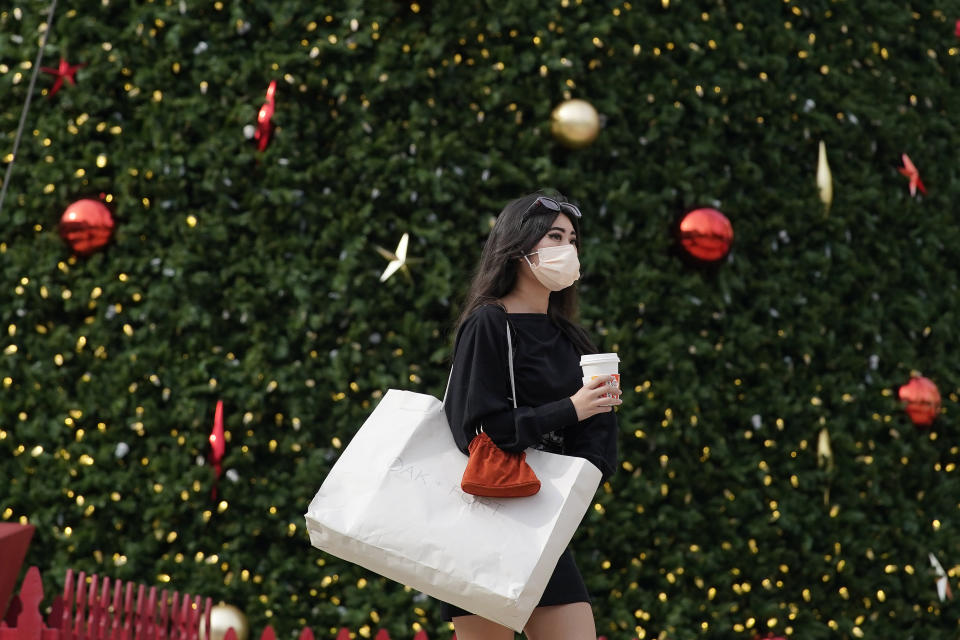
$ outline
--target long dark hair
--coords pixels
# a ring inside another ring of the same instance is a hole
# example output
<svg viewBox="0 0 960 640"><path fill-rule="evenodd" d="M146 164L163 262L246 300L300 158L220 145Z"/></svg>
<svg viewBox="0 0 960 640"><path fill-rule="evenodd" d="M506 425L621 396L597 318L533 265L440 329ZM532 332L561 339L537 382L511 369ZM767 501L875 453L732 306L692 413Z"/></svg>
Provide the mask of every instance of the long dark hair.
<svg viewBox="0 0 960 640"><path fill-rule="evenodd" d="M514 288L518 273L519 259L529 253L548 231L557 213L541 206L522 216L540 195L546 195L559 202L567 202L566 198L558 193L536 192L516 199L508 203L499 214L483 248L479 263L470 285L456 325L458 329L469 316L480 307L487 304L494 304ZM577 324L579 319L579 305L575 285L550 293L547 314L568 337L580 353L596 353L597 349L583 329ZM568 216L576 234L578 250L581 242L579 218Z"/></svg>

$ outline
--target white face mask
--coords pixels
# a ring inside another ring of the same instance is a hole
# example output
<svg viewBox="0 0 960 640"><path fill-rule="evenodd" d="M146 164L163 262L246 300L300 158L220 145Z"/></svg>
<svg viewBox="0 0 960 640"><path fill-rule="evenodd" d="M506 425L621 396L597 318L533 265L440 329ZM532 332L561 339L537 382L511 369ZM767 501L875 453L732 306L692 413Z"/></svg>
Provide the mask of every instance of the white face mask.
<svg viewBox="0 0 960 640"><path fill-rule="evenodd" d="M572 285L580 276L578 254L575 246L571 244L541 248L536 252L539 256L538 265L533 265L528 256L524 256L537 280L551 291L559 291Z"/></svg>

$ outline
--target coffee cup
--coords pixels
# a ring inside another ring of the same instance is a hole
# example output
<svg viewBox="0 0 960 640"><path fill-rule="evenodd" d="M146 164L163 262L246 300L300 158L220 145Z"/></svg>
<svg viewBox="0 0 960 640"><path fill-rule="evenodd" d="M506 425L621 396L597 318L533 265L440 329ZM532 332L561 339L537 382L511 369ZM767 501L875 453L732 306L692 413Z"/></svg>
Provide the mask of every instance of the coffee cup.
<svg viewBox="0 0 960 640"><path fill-rule="evenodd" d="M588 354L581 356L580 364L583 372L583 381L584 385L599 377L608 375L613 377L612 381L606 383L608 386L619 387L620 375L618 371L619 356L615 353L602 353L598 354ZM613 397L612 394L606 394L602 397Z"/></svg>

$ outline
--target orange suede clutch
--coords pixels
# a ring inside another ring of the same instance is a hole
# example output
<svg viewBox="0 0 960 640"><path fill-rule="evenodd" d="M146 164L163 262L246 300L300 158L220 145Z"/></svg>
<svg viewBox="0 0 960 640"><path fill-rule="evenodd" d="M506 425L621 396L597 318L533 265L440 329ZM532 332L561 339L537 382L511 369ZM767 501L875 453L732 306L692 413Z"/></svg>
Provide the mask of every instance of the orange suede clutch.
<svg viewBox="0 0 960 640"><path fill-rule="evenodd" d="M499 448L486 433L481 432L473 439L468 447L469 457L462 479L461 486L464 492L483 497L524 497L534 495L539 491L541 484L533 470L526 461L526 452L507 452Z"/></svg>

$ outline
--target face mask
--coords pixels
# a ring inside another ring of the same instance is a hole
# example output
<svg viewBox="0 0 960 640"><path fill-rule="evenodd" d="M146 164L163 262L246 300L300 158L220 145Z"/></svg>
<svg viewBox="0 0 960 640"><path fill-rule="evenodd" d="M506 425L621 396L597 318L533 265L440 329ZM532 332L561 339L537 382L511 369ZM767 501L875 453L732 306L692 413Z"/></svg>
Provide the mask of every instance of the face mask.
<svg viewBox="0 0 960 640"><path fill-rule="evenodd" d="M539 261L536 266L531 262L528 256L524 256L531 268L533 274L541 284L552 291L559 291L570 286L580 277L578 257L576 247L571 244L541 248L536 252L539 256Z"/></svg>

